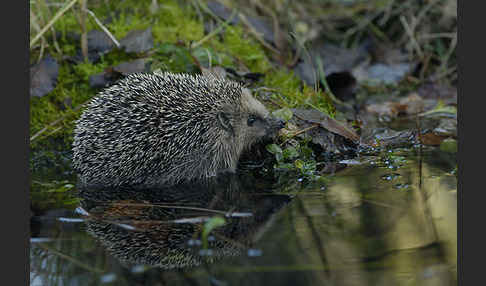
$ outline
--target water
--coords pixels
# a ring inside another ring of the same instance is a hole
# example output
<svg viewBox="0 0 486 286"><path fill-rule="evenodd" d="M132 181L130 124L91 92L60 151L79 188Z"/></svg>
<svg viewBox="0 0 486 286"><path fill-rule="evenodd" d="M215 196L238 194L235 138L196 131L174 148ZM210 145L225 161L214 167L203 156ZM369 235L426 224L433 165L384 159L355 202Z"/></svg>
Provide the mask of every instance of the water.
<svg viewBox="0 0 486 286"><path fill-rule="evenodd" d="M414 149L402 151L392 160L383 156L362 156L337 173L328 175L323 183L299 182L298 178L270 183L253 177L231 178L214 187L195 186L172 191L154 190L108 194L97 191L84 193L81 203L71 209L53 209L44 214L32 218L31 225L30 273L31 285L296 285L457 285L457 180L451 172L455 167L455 156L432 149L424 149L422 156ZM226 224L211 231L206 242L209 248L204 248L203 230L204 224L216 216L224 217Z"/></svg>

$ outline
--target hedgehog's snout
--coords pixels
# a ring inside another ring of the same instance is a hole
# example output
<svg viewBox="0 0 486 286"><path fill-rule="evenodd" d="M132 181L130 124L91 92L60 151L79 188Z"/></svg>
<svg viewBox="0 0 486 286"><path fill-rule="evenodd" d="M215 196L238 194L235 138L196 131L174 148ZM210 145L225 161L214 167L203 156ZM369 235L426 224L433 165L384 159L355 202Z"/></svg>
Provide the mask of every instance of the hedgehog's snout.
<svg viewBox="0 0 486 286"><path fill-rule="evenodd" d="M274 138L277 134L279 130L285 127L285 121L282 120L278 118L272 117L268 117L267 120L268 125L267 126L267 132L266 137Z"/></svg>

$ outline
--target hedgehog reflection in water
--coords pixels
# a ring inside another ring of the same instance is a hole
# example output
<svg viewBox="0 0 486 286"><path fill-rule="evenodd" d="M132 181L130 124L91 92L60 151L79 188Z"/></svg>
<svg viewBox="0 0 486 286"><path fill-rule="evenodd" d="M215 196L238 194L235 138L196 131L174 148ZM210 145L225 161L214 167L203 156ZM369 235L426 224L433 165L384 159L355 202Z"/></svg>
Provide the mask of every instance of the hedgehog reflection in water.
<svg viewBox="0 0 486 286"><path fill-rule="evenodd" d="M212 177L222 172L235 172L239 158L243 151L264 137L272 137L283 125L281 121L271 118L266 108L237 83L210 75L206 76L181 74L163 73L159 74L137 74L129 76L103 91L92 100L78 121L74 133L73 156L73 166L80 176L80 184L87 186L101 186L170 185L186 181Z"/></svg>
<svg viewBox="0 0 486 286"><path fill-rule="evenodd" d="M244 256L248 249L253 246L268 228L273 216L292 199L289 195L275 194L268 190L255 189L255 182L243 176L230 175L211 180L211 184L183 184L169 188L134 189L128 188L117 188L116 192L93 189L82 189L80 193L81 205L90 215L85 221L87 232L102 243L108 253L117 258L120 263L127 267L143 264L167 269L195 267L204 263L213 263L221 259L239 256ZM215 215L225 215L226 224L210 232L214 239L207 242L211 255L203 255L201 241L204 220Z"/></svg>

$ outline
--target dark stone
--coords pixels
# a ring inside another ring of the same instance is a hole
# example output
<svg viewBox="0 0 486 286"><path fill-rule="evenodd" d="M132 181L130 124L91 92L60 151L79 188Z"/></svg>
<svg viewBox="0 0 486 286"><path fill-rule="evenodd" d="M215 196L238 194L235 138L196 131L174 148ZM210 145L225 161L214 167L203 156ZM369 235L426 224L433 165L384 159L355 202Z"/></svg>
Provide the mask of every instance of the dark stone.
<svg viewBox="0 0 486 286"><path fill-rule="evenodd" d="M32 96L41 97L47 94L53 90L57 84L57 80L59 69L57 61L48 55L37 64L30 68L30 95Z"/></svg>
<svg viewBox="0 0 486 286"><path fill-rule="evenodd" d="M109 51L115 47L115 45L108 35L102 31L98 30L92 30L88 32L88 51L91 52L98 52L105 53Z"/></svg>
<svg viewBox="0 0 486 286"><path fill-rule="evenodd" d="M146 60L144 59L139 59L132 61L128 62L124 62L118 65L113 68L115 71L125 75L136 73L145 72L147 71L146 66Z"/></svg>
<svg viewBox="0 0 486 286"><path fill-rule="evenodd" d="M121 46L125 49L126 52L131 53L142 53L151 50L154 46L152 34L151 27L144 30L135 30L128 33L120 42Z"/></svg>

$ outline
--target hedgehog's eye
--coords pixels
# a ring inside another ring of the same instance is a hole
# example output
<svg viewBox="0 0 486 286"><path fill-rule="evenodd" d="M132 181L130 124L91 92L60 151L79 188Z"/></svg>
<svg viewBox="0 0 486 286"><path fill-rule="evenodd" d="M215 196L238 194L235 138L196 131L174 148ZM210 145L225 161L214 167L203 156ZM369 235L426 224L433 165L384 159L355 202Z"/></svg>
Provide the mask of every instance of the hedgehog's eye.
<svg viewBox="0 0 486 286"><path fill-rule="evenodd" d="M247 121L247 125L250 126L252 126L257 119L255 116L251 115L250 115Z"/></svg>

